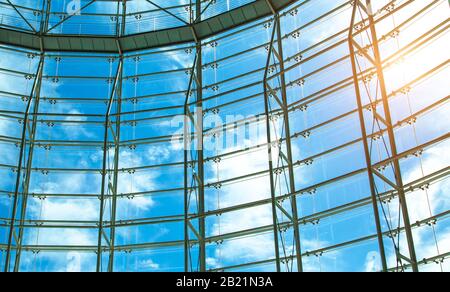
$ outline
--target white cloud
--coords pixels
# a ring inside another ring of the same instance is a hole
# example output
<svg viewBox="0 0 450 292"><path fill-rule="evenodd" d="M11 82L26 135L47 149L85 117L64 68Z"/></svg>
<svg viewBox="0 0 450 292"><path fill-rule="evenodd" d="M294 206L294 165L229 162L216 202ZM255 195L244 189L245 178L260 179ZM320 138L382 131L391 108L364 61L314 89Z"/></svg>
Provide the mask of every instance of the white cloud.
<svg viewBox="0 0 450 292"><path fill-rule="evenodd" d="M273 233L269 233L226 241L216 249L214 256L208 259L208 268L216 268L223 266L223 262L230 264L243 263L261 260L275 257ZM273 224L272 211L272 206L269 204L239 211L224 214L220 216L213 226L212 230L212 234L216 235L229 233ZM266 199L270 197L270 191L269 176L259 178L254 178L250 180L228 185L220 190L220 207L223 208ZM268 159L267 148L261 146L260 150L231 158L223 159L220 163L218 168L210 169L222 179L230 178L253 173L259 171L268 169ZM313 250L320 247L326 246L326 243L314 240L302 240L304 250ZM293 250L291 243L287 243L286 250L289 256ZM217 198L208 198L215 209L216 207ZM278 153L274 147L274 156L275 166L278 159ZM293 153L297 153L300 150L294 145ZM227 152L237 150L237 148L229 148ZM263 144L262 139L259 143Z"/></svg>
<svg viewBox="0 0 450 292"><path fill-rule="evenodd" d="M119 173L118 190L118 194L128 194L144 192L154 190L156 186L155 182L158 176L158 173L142 171L137 171L133 173ZM145 155L141 155L131 150L121 150L119 156L119 169L130 168L141 166L155 160L161 159L169 155L163 151L163 149L150 148ZM127 201L129 205L142 211L145 211L154 206L154 200L150 197L138 196ZM103 151L98 151L90 156L90 159L94 162L100 162L103 158ZM109 157L114 157L114 150L111 148Z"/></svg>
<svg viewBox="0 0 450 292"><path fill-rule="evenodd" d="M421 267L421 271L426 272L439 272L443 270L445 272L450 272L450 262L448 259L444 262L439 264L434 262L428 264ZM438 236L438 244L440 248L440 253L445 253L450 252L450 228L448 228ZM423 254L436 255L436 248L434 244L430 244L427 246L420 247L423 249Z"/></svg>
<svg viewBox="0 0 450 292"><path fill-rule="evenodd" d="M139 261L138 266L139 269L142 270L150 270L155 271L160 269L160 265L156 263L151 259L147 259L145 260Z"/></svg>
<svg viewBox="0 0 450 292"><path fill-rule="evenodd" d="M60 107L56 112L61 113L67 112L67 114L72 116L67 116L64 120L69 123L62 124L62 128L64 132L66 139L71 140L77 140L81 139L86 140L96 137L94 133L85 126L78 122L84 122L88 120L87 117L79 116L75 116L83 114L81 112L75 109L68 108L68 110L64 110Z"/></svg>
<svg viewBox="0 0 450 292"><path fill-rule="evenodd" d="M48 262L48 270L60 272L71 272L92 271L95 267L95 258L94 254L78 252L57 253L53 252L40 252L37 256L39 260ZM39 231L39 242L35 242L41 245L56 245L90 246L96 244L97 236L97 231L91 231L72 229L63 229L53 230L44 228ZM22 262L26 265L33 265L34 260L35 260L33 255L29 253L24 253L22 256ZM37 237L35 229L29 237Z"/></svg>
<svg viewBox="0 0 450 292"><path fill-rule="evenodd" d="M42 217L46 220L77 220L94 221L98 220L98 205L91 200L87 200L83 199L77 200L73 199L69 200L62 200L52 199L48 198L45 203L45 207L43 211Z"/></svg>
<svg viewBox="0 0 450 292"><path fill-rule="evenodd" d="M230 261L238 263L244 263L259 260L274 258L274 241L270 235L262 235L255 237L250 237L232 240L228 241L220 248L220 252L222 256L222 260Z"/></svg>
<svg viewBox="0 0 450 292"><path fill-rule="evenodd" d="M30 215L35 218L39 218L43 220L66 220L97 221L99 204L96 199L52 198L50 197L43 201L32 200L29 206ZM97 242L97 229L60 229L56 230L43 228L39 232L38 238L36 230L29 233L28 237L31 244L35 244L35 240L39 238L39 244L46 245L96 246ZM30 191L34 193L56 193L78 194L92 191L91 184L100 185L100 178L98 175L93 182L92 177L86 174L72 174L62 176L57 180L53 180L50 182L42 182ZM47 253L41 253L40 258L49 261L56 271L79 271L89 269L95 266L95 262L91 255L74 252L61 257L61 254ZM127 176L119 182L123 185L119 189L120 192L137 192L152 189L154 182L153 176L146 174L136 173L133 178ZM152 199L148 197L137 197L131 200L126 200L126 203L119 204L119 208L118 212L126 208L127 204L136 210L145 211L152 207L154 204ZM129 151L122 151L121 156L124 167L139 164L142 158ZM91 162L97 162L101 158L102 152L100 151L90 157ZM118 237L128 235L119 229L117 233ZM80 164L90 164L90 162L81 159ZM147 266L156 270L156 264Z"/></svg>
<svg viewBox="0 0 450 292"><path fill-rule="evenodd" d="M274 257L274 249L273 238L267 234L254 237L243 238L236 240L225 241L224 244L217 248L215 255L208 260L210 266L207 268L214 268L218 267L221 261L240 263ZM212 233L216 235L228 233L272 224L271 205L266 205L237 212L230 213L226 213L219 217L220 223L216 222L213 227ZM259 178L251 180L230 185L220 191L220 204L222 208L259 200L266 199L270 194L267 178ZM222 178L227 178L250 173L267 168L267 150L263 150L246 155L225 159L220 162L219 169L213 168L214 173ZM212 204L213 198L209 198ZM226 149L232 151L234 149ZM235 219L239 216L239 220Z"/></svg>
<svg viewBox="0 0 450 292"><path fill-rule="evenodd" d="M155 162L159 163L161 161L168 159L171 153L171 149L170 149L166 147L160 147L156 146L158 147L152 147L148 149L147 153L147 157L150 162Z"/></svg>
<svg viewBox="0 0 450 292"><path fill-rule="evenodd" d="M136 193L150 191L155 189L155 181L157 177L157 174L143 171L138 171L133 174L123 174L119 176L118 189L118 194L123 194ZM119 162L120 160L120 168L124 168L135 167L138 165L143 165L144 157L138 156L134 151L124 150L120 152ZM133 200L128 200L129 204L137 209L145 211L154 206L154 200L150 197L139 196L132 199Z"/></svg>

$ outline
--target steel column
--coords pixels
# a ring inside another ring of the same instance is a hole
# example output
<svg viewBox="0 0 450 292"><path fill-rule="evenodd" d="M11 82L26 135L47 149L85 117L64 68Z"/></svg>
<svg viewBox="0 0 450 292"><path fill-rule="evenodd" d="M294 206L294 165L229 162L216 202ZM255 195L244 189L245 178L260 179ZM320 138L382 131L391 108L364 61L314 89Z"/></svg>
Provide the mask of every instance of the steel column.
<svg viewBox="0 0 450 292"><path fill-rule="evenodd" d="M378 196L375 185L374 177L372 169L372 164L368 141L368 137L366 129L366 124L364 118L363 108L359 84L358 74L356 69L355 56L355 51L353 45L350 44L350 50L352 66L353 73L355 86L356 96L358 108L358 113L359 117L363 143L368 176L370 185L371 197L373 208L375 220L380 254L383 270L385 273L387 270L387 264L384 244L383 240L383 236L378 205L379 201Z"/></svg>
<svg viewBox="0 0 450 292"><path fill-rule="evenodd" d="M197 94L196 113L199 132L197 132L197 142L198 176L199 180L198 187L198 214L203 217L199 219L199 230L200 236L199 249L200 271L205 273L206 269L206 246L205 241L206 233L205 220L204 216L205 210L204 175L204 167L203 122L203 71L202 44L201 40L197 40L197 54L196 75L198 84L197 89ZM196 16L201 15L201 1L197 0L196 3Z"/></svg>
<svg viewBox="0 0 450 292"><path fill-rule="evenodd" d="M280 71L283 110L285 133L288 169L290 194L296 192L293 163L292 146L290 125L288 105L285 74L284 57L280 18L279 14L276 18L277 39ZM301 254L300 232L298 223L298 212L296 196L291 196L291 203L294 234L295 247L298 273L303 271L303 266Z"/></svg>
<svg viewBox="0 0 450 292"><path fill-rule="evenodd" d="M107 168L107 163L109 147L109 126L111 122L111 112L112 108L118 88L122 78L123 68L123 58L120 58L111 93L107 107L107 110L105 116L104 134L103 151L103 160L101 189L100 202L98 234L97 256L97 260L96 271L101 273L103 245L102 244L102 239L104 235L104 213L106 194L108 187L106 184L107 172L109 171ZM115 166L118 162L116 156L115 161ZM117 137L115 137L115 143L117 146Z"/></svg>
<svg viewBox="0 0 450 292"><path fill-rule="evenodd" d="M203 132L203 75L202 52L202 41L196 37L196 31L192 27L192 32L196 41L196 54L191 72L189 87L186 95L184 125L184 143L185 151L184 155L185 179L185 250L185 269L188 273L191 269L189 264L192 264L191 253L191 242L189 234L191 230L197 238L195 242L199 245L198 256L198 267L200 272L206 272L206 244L205 239L206 235L205 214L204 169ZM190 196L193 190L196 194L197 200L198 229L197 230L189 217L190 209ZM190 109L190 104L189 99L195 83L195 102L194 100L195 110L194 114ZM196 140L196 149L194 149L197 156L196 161L190 154L192 143L191 138L193 135ZM201 15L201 1L195 1L195 15ZM192 179L194 186L190 187L188 182ZM189 176L189 168L192 167L192 176ZM196 16L192 15L191 21ZM193 127L189 127L192 123ZM197 171L194 170L197 166Z"/></svg>
<svg viewBox="0 0 450 292"><path fill-rule="evenodd" d="M268 150L269 170L270 180L271 204L272 208L272 215L273 229L274 239L275 257L276 271L281 273L281 267L279 245L279 241L278 234L279 230L277 214L276 194L275 189L275 183L273 162L272 145L272 140L271 136L269 100L268 93L265 89L264 92L264 100L266 124L267 146Z"/></svg>
<svg viewBox="0 0 450 292"><path fill-rule="evenodd" d="M31 173L31 167L34 149L34 140L37 124L37 115L39 107L40 91L42 84L42 79L45 60L45 55L42 49L43 45L41 43L41 48L40 59L32 91L30 95L25 113L23 126L22 139L20 145L20 150L19 163L14 198L12 215L10 224L10 231L8 237L8 245L5 263L5 272L9 272L11 258L12 238L15 232L14 228L15 220L17 214L20 178L22 170L22 164L26 142L26 132L29 121L29 116L34 94L36 97L33 113L34 112L29 142L30 144L25 175L25 179L22 185L23 188L20 218L19 231L16 238L16 253L14 267L14 271L18 273L20 266L20 258L22 250L22 243L24 230L23 226L26 212L29 186ZM43 35L46 31L48 25L51 6L51 0L48 0L43 2L39 29L38 34Z"/></svg>
<svg viewBox="0 0 450 292"><path fill-rule="evenodd" d="M15 232L15 224L17 213L19 197L19 192L21 184L22 186L21 179L22 173L25 148L27 141L26 134L27 136L27 128L29 121L30 111L35 94L37 96L38 96L39 89L41 86L43 69L44 65L44 56L45 55L41 54L39 63L37 71L30 96L28 100L24 116L21 140L20 145L20 151L17 169L17 173L16 180L10 225L8 236L8 241L6 253L5 264L4 271L9 273L13 240ZM27 165L27 173L29 173L31 165ZM36 96L35 108L35 112L38 102L37 97ZM16 239L16 245L19 245L21 240ZM22 200L25 200L25 195L23 192ZM29 159L27 164L31 162ZM15 270L18 268L17 266Z"/></svg>
<svg viewBox="0 0 450 292"><path fill-rule="evenodd" d="M281 183L282 174L287 170L288 174L286 178L288 186L287 192L291 193L295 193L295 178L293 164L292 146L287 95L282 37L281 30L280 16L274 13L274 26L271 39L268 50L269 52L264 75L264 94L267 135L269 162L270 183L274 229L276 254L277 262L277 271L281 271L278 232L281 236L281 231L278 225L278 216L277 212L280 211L290 218L293 233L296 265L298 273L303 271L300 237L299 223L298 218L297 200L295 196L289 197L291 213L284 209L282 205L278 203L279 198L276 192L276 185L277 179ZM280 113L283 117L283 132L281 136L277 141L273 141L271 131L270 119L274 116L273 111L270 107L270 97L274 98L280 108ZM274 167L272 148L276 142L279 152L278 160L283 160L287 163L287 167ZM270 86L269 81L273 80L279 78L281 94L281 101L278 97L276 91ZM269 69L279 67L279 72L269 76ZM283 153L282 146L284 140L286 147L286 154ZM275 63L271 65L271 58L275 56ZM287 270L291 269L287 262Z"/></svg>
<svg viewBox="0 0 450 292"><path fill-rule="evenodd" d="M123 69L122 67L120 74L117 91L117 103L116 124L116 128L114 146L114 158L113 181L111 215L111 226L109 239L110 243L110 251L108 265L108 272L114 272L115 243L116 235L116 223L117 207L118 177L119 169L120 147L121 120L122 102L123 76ZM127 7L126 4L126 0L121 0L122 6L121 22L119 22L119 17L117 18L116 31L118 37L125 34L126 16ZM124 57L120 47L118 47L119 57L122 63ZM120 15L120 4L118 1L118 15Z"/></svg>
<svg viewBox="0 0 450 292"><path fill-rule="evenodd" d="M49 21L50 14L51 8L51 0L44 0L43 2L40 26L39 30L39 34L41 37L47 32ZM43 48L42 44L41 43L41 52Z"/></svg>
<svg viewBox="0 0 450 292"><path fill-rule="evenodd" d="M394 130L392 122L389 100L389 96L387 92L377 33L376 31L374 15L372 9L371 0L366 0L365 4L360 0L355 0L353 9L349 37L349 43L355 88L358 105L358 109L362 132L371 191L378 237L380 252L382 258L383 270L387 270L386 258L381 230L381 223L379 218L377 193L375 181L376 176L393 186L394 191L398 192L398 196L402 214L409 253L409 258L397 253L397 257L408 261L414 272L418 272L418 268L413 237L411 227L399 160ZM384 118L377 113L376 104L371 107L375 123L385 125L388 136L390 152L386 149L387 155L393 158L391 162L395 179L395 183L390 181L373 167L372 157L369 149L362 105L361 94L359 86L357 59L357 52L370 61L375 68L378 83L377 88L381 95ZM356 21L356 15L358 11L363 11L367 17L367 25L369 26L371 46L373 52L373 56L366 52L364 46L357 43L355 38L359 33L354 33Z"/></svg>
<svg viewBox="0 0 450 292"><path fill-rule="evenodd" d="M36 89L35 98L36 98L34 106L32 123L30 136L29 141L29 147L28 158L25 176L25 181L23 187L22 209L20 215L20 224L19 229L17 249L15 261L14 271L18 273L20 266L20 260L22 248L22 244L24 229L23 227L27 209L28 201L30 180L32 171L31 168L32 168L33 156L35 144L34 142L37 128L38 118L37 114L39 110L40 97L40 93L42 85L42 73L39 77L39 84ZM45 57L40 57L44 60ZM43 66L45 63L43 60Z"/></svg>

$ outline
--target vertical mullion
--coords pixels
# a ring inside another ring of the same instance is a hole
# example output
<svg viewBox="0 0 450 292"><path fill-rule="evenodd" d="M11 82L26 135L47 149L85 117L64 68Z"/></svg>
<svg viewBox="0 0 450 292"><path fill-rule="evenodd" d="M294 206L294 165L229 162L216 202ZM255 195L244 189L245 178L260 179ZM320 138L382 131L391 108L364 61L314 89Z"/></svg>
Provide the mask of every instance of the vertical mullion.
<svg viewBox="0 0 450 292"><path fill-rule="evenodd" d="M112 198L111 220L110 243L110 255L108 267L108 272L113 272L114 268L115 241L115 237L117 206L118 179L119 166L120 148L121 119L122 99L122 86L123 74L122 69L120 73L118 88L117 93L117 102L116 125L116 138L114 142L115 146L114 155L113 183ZM122 54L119 59L123 59Z"/></svg>
<svg viewBox="0 0 450 292"><path fill-rule="evenodd" d="M300 233L298 216L297 199L295 193L296 192L294 171L293 166L292 146L290 125L288 105L285 73L284 58L281 28L280 15L276 15L275 19L276 23L278 54L280 57L280 72L281 86L283 109L284 124L286 139L286 146L288 163L289 185L290 198L291 204L294 234L295 247L296 253L297 268L298 272L302 272L303 268L301 250Z"/></svg>
<svg viewBox="0 0 450 292"><path fill-rule="evenodd" d="M271 207L272 205L272 219L274 238L275 257L276 269L277 272L281 272L281 266L279 244L279 240L278 235L279 231L277 215L277 207L275 187L274 168L273 164L272 143L271 133L270 118L269 97L267 85L268 69L269 71L270 63L271 53L273 49L276 32L276 28L274 27L271 38L269 46L269 52L266 65L263 83L264 89L264 99L266 126L266 133L268 152L269 173L270 179ZM275 20L274 24L275 26L278 24Z"/></svg>
<svg viewBox="0 0 450 292"><path fill-rule="evenodd" d="M196 107L197 123L200 123L197 128L197 158L198 176L199 180L198 187L198 204L199 226L199 233L201 237L199 241L199 250L200 272L206 272L206 251L205 238L206 234L205 219L204 215L205 211L204 175L203 138L203 71L202 44L201 40L198 40L197 45L197 54L196 75L198 82ZM198 17L201 13L201 0L196 0L196 14Z"/></svg>
<svg viewBox="0 0 450 292"><path fill-rule="evenodd" d="M372 163L368 141L368 137L366 127L363 110L363 106L360 89L357 69L355 49L353 45L353 30L355 19L357 6L355 5L353 9L351 24L350 23L349 41L350 59L351 59L353 79L358 110L361 131L363 142L365 158L371 194L371 198L375 220L378 244L381 260L383 272L387 272L387 262L383 238L383 234L378 205L379 200L372 168Z"/></svg>
<svg viewBox="0 0 450 292"><path fill-rule="evenodd" d="M353 31L358 7L362 7L368 17L369 37L374 56L372 62L375 67L378 83L376 89L380 91L385 118L381 120L374 112L374 120L384 124L388 135L390 150L386 149L387 154L390 158L395 178L395 188L398 193L400 208L402 214L409 253L409 260L414 272L418 272L418 265L415 250L414 242L402 177L394 131L389 102L384 75L382 62L374 17L370 0L366 0L365 7L361 0L356 0L354 4L349 37L349 45L353 74L353 78L358 105L358 109L363 139L367 168L372 196L372 201L377 228L377 232L381 258L382 258L383 270L387 269L386 258L381 230L381 224L379 221L378 200L375 179L375 173L373 169L373 163L367 140L366 126L365 124L358 75L358 68L356 62L355 40ZM405 256L396 254L397 258Z"/></svg>
<svg viewBox="0 0 450 292"><path fill-rule="evenodd" d="M369 26L372 40L377 73L378 77L385 117L391 152L393 158L393 162L395 178L398 189L398 193L402 211L403 219L405 227L405 232L407 239L407 243L409 251L409 256L411 261L413 271L418 273L418 267L412 231L406 199L399 160L398 159L398 154L393 127L390 108L386 86L378 40L371 4L371 0L366 0L366 7L368 11Z"/></svg>
<svg viewBox="0 0 450 292"><path fill-rule="evenodd" d="M41 36L45 34L47 32L48 28L49 20L51 12L51 0L47 0L45 6L45 0L44 0L42 10L41 21L39 33Z"/></svg>
<svg viewBox="0 0 450 292"><path fill-rule="evenodd" d="M96 271L101 273L102 257L102 241L104 225L104 219L105 195L107 187L106 184L106 179L108 170L107 167L107 155L109 150L108 135L110 120L111 111L114 101L114 97L117 93L116 89L118 86L121 77L121 73L123 69L123 59L120 58L114 82L108 104L107 109L105 116L104 134L103 149L103 157L102 176L99 213L98 232L97 258Z"/></svg>
<svg viewBox="0 0 450 292"><path fill-rule="evenodd" d="M32 171L31 170L33 159L34 150L35 142L34 143L36 133L38 120L37 116L39 109L40 99L40 95L42 84L42 73L35 78L39 78L38 83L35 94L35 100L31 130L29 142L30 146L28 153L28 158L26 167L25 180L23 188L22 209L20 215L21 216L20 221L18 239L18 244L15 261L14 270L15 272L19 271L20 265L20 259L22 248L22 244L24 229L24 221L26 216L26 212L28 201L30 180ZM43 54L42 57L43 62L42 66L44 66L44 61L45 57Z"/></svg>
<svg viewBox="0 0 450 292"><path fill-rule="evenodd" d="M196 38L196 54L191 74L185 105L184 128L184 145L185 149L184 156L184 189L185 195L184 199L185 223L184 229L185 237L184 241L185 253L184 257L185 267L185 271L189 271L190 255L190 248L189 229L194 226L190 221L189 217L191 188L189 186L190 178L194 181L196 186L198 225L198 230L197 234L199 247L198 262L200 272L206 272L206 243L205 238L206 234L205 213L204 173L203 129L203 82L202 41ZM192 144L190 136L192 132L189 124L193 124L194 134L196 137L196 147L195 152L197 155L197 162L195 162L193 157L189 154ZM196 87L196 98L193 104L196 108L194 113L188 108L191 104L189 100L190 94L195 81ZM198 16L201 12L201 2L197 0L195 4L196 8L195 11ZM193 171L197 166L197 174L192 174L192 177L189 176L189 166L192 166ZM195 37L196 37L195 28L190 27Z"/></svg>
<svg viewBox="0 0 450 292"><path fill-rule="evenodd" d="M117 87L117 101L116 126L116 135L114 157L113 190L112 198L111 219L110 242L110 251L108 267L108 272L114 272L115 243L116 235L116 227L117 203L118 181L120 150L121 117L122 107L123 76L123 63L124 57L122 52L119 47L119 58L122 65L119 74ZM120 24L118 18L117 23L117 31L119 37L125 34L126 0L122 0L122 20ZM117 15L120 15L119 10ZM120 8L118 5L118 11Z"/></svg>
<svg viewBox="0 0 450 292"><path fill-rule="evenodd" d="M22 167L24 156L26 140L27 126L29 119L30 111L33 100L33 96L36 94L37 90L40 86L42 79L42 75L44 63L44 56L45 55L41 54L36 76L34 81L33 86L27 105L25 112L24 117L21 140L20 147L20 151L18 163L16 180L14 196L13 201L12 212L10 220L10 227L8 237L8 241L6 254L4 271L9 272L11 257L13 236L15 232L15 224L17 213L19 194L20 185L21 183ZM16 240L16 245L20 243ZM25 194L22 192L22 196ZM29 170L29 167L26 168Z"/></svg>
<svg viewBox="0 0 450 292"><path fill-rule="evenodd" d="M189 230L190 220L189 216L190 208L190 197L191 191L189 172L189 168L191 164L194 168L194 162L192 157L190 154L191 142L191 132L189 112L189 98L191 94L193 86L195 72L197 59L197 53L196 51L193 64L190 73L190 77L184 108L183 143L184 141L184 260L185 272L189 272L190 256L190 243Z"/></svg>

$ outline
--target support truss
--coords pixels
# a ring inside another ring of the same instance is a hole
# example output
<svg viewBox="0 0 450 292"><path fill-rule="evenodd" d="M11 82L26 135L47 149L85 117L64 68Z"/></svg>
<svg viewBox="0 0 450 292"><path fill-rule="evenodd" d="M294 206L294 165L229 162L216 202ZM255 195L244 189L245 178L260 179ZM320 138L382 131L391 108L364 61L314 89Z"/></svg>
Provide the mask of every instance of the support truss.
<svg viewBox="0 0 450 292"><path fill-rule="evenodd" d="M203 86L202 59L202 43L198 39L196 49L196 54L190 74L189 88L188 88L184 110L184 158L185 188L184 187L185 196L185 272L195 271L206 272L206 246L205 204L204 162L203 143L203 94L202 90ZM201 10L201 4L199 1L196 6L196 15L200 14ZM195 219L191 218L190 214L196 214ZM191 240L191 236L195 236L196 240ZM192 95L196 99L191 101Z"/></svg>
<svg viewBox="0 0 450 292"><path fill-rule="evenodd" d="M116 118L115 125L114 154L113 171L112 182L110 177L108 185L112 184L109 189L111 197L111 212L110 219L109 244L110 246L108 264L107 268L109 273L114 271L114 266L116 234L116 218L117 210L118 188L118 181L120 149L121 129L122 98L123 80L123 65L124 55L119 46L118 45L119 53L120 65L119 80L117 85L117 105L115 117ZM127 9L126 0L122 0L120 3L118 0L117 13L119 15L122 9L122 18L117 18L116 27L117 35L124 35L125 31L126 13Z"/></svg>
<svg viewBox="0 0 450 292"><path fill-rule="evenodd" d="M117 203L117 192L118 184L120 131L119 115L115 114L116 120L112 121L112 114L114 103L116 106L116 112L120 114L121 108L122 76L123 74L123 56L121 56L119 61L105 115L103 151L103 164L101 173L102 177L100 200L100 211L98 231L97 262L96 271L99 272L103 271L103 253L109 250L107 269L112 272L114 257L115 227L110 227L109 236L106 231L105 225L113 226L110 222L115 222ZM110 220L105 220L106 215L109 215ZM114 63L113 58L109 62ZM112 138L112 143L110 140L110 135ZM109 150L114 148L114 152ZM107 206L111 207L107 211Z"/></svg>
<svg viewBox="0 0 450 292"><path fill-rule="evenodd" d="M362 134L373 207L375 217L381 261L384 272L388 269L383 238L383 233L379 209L383 208L376 180L386 184L398 194L401 215L403 220L409 254L408 258L401 253L399 244L395 244L397 261L403 267L402 261L406 261L416 273L418 268L414 244L402 176L388 97L378 39L375 24L375 16L373 12L371 0L360 1L356 0L353 4L353 8L349 34L349 44L354 83ZM373 167L376 163L372 148L375 138L379 138L384 143L383 148L390 162L382 168ZM368 133L364 112L367 108L373 120L372 132ZM362 82L358 76L365 71L361 64L362 60L369 62L369 67L374 68L362 77ZM363 91L371 101L368 108L363 107ZM381 133L381 137L375 136L374 132L388 133L386 139ZM391 228L386 220L388 226L392 234ZM369 44L362 44L361 40L365 42ZM369 146L369 139L373 140ZM359 15L361 22L357 21Z"/></svg>
<svg viewBox="0 0 450 292"><path fill-rule="evenodd" d="M296 192L292 152L291 135L285 75L285 71L281 30L280 23L280 16L275 13L274 20L274 25L270 44L268 49L269 53L265 70L264 81L264 93L268 152L269 158L270 184L272 203L276 265L277 271L281 271L280 250L284 251L283 261L287 271L293 271L293 263L288 259L293 258L295 259L297 271L302 272L303 270L297 204L297 200L296 196L292 196L287 200L281 197L288 193L292 194ZM286 228L280 228L281 216L287 217L290 222L288 229L293 228L293 245L291 252L287 251L292 244L292 242L288 242L288 233ZM280 118L282 123L281 127L275 122ZM278 153L274 155L274 148ZM274 110L278 114L273 114ZM286 182L286 187L282 186Z"/></svg>

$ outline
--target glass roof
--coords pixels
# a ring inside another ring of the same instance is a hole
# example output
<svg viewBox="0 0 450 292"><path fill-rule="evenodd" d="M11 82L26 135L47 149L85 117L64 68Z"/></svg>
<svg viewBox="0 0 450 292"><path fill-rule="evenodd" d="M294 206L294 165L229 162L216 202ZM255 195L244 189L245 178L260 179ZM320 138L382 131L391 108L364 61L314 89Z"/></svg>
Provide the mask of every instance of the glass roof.
<svg viewBox="0 0 450 292"><path fill-rule="evenodd" d="M42 0L0 0L0 27L22 30L31 32L39 30L41 15L48 15L48 33L53 34L88 35L115 35L117 23L121 23L124 16L126 24L125 35L156 31L189 25L195 21L208 19L248 4L253 3L257 0L222 0L218 1L202 0L201 11L197 16L195 0L127 0L124 7L121 1L113 0L55 0L51 2L51 6L48 12Z"/></svg>

